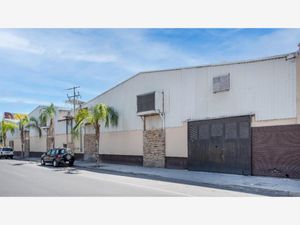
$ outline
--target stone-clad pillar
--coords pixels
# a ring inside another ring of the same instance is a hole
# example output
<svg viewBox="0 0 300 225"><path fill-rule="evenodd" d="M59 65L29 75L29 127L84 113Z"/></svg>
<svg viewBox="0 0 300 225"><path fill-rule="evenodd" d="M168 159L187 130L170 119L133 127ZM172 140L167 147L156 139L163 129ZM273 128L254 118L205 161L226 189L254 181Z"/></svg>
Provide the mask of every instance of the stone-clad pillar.
<svg viewBox="0 0 300 225"><path fill-rule="evenodd" d="M150 130L145 130L143 133L143 165L147 167L165 167L165 131L162 129L154 129Z"/></svg>
<svg viewBox="0 0 300 225"><path fill-rule="evenodd" d="M85 134L84 137L84 160L96 160L96 156L98 156L99 152L97 149L96 139L96 135L94 134Z"/></svg>

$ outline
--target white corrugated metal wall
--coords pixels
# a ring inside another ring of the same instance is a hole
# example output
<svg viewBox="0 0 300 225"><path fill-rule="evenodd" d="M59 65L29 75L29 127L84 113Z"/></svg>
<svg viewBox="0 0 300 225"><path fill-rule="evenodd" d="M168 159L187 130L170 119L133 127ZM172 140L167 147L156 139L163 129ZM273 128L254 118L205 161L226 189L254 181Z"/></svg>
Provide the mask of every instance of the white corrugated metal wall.
<svg viewBox="0 0 300 225"><path fill-rule="evenodd" d="M86 106L90 106L98 103L105 103L116 108L120 116L120 122L118 128L104 128L104 131L115 131L142 130L143 126L142 120L136 115L136 95L154 91L165 91L166 127L173 127L182 126L183 121L190 120L203 119L214 117L233 116L254 113L257 120L266 120L290 118L296 118L296 77L295 64L294 60L287 60L284 58L244 63L205 67L143 73L123 83L109 91L87 103ZM212 90L212 80L214 76L218 76L230 73L231 85L230 91L221 93L214 94Z"/></svg>

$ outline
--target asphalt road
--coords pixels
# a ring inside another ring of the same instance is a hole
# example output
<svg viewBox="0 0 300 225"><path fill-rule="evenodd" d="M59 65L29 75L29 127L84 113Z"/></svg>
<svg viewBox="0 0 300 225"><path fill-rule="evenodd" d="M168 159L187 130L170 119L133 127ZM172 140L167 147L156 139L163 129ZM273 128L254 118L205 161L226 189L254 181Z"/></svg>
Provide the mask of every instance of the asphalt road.
<svg viewBox="0 0 300 225"><path fill-rule="evenodd" d="M119 174L111 174L88 171L80 168L72 167L74 168L63 167L55 168L51 166L40 166L37 162L32 162L16 160L6 160L2 159L0 162L0 196L5 197L29 197L33 196L42 197L65 197L70 196L74 197L95 196L122 196L126 197L137 196L171 196L175 197L180 196L233 196L256 196L253 194L249 194L240 192L182 184L164 181L153 180L148 178L141 178L126 176Z"/></svg>

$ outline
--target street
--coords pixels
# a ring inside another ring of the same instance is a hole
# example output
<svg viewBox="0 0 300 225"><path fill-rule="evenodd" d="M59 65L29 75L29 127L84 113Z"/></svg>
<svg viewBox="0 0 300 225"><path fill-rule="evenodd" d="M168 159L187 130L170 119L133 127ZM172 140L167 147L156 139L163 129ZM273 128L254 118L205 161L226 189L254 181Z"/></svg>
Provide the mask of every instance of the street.
<svg viewBox="0 0 300 225"><path fill-rule="evenodd" d="M74 197L93 196L120 196L125 197L130 196L164 196L168 197L187 196L187 197L196 196L258 196L257 195L233 191L224 190L177 183L154 180L147 178L141 178L126 176L119 174L112 174L88 171L80 168L72 167L73 168L63 167L55 168L51 166L42 166L38 163L34 162L15 160L6 160L2 159L0 162L0 196L5 197L31 197L29 196L46 197L50 196L57 197L63 197L70 196Z"/></svg>

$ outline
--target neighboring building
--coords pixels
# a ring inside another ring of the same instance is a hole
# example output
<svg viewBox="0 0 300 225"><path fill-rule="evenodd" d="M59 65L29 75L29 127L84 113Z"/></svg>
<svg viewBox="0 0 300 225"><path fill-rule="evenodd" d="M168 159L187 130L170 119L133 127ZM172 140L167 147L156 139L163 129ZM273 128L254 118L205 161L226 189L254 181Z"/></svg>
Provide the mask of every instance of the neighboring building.
<svg viewBox="0 0 300 225"><path fill-rule="evenodd" d="M27 129L25 133L25 148L24 148L26 156L37 157L41 156L49 147L50 142L49 139L51 138L47 133L47 126L49 125L49 121L44 125L40 124L42 128L42 135L40 138L38 131L34 129ZM55 134L54 139L55 147L63 147L70 146L71 140L71 122L69 122L67 127L66 121L66 116L70 116L71 112L70 110L62 107L56 107L56 115L54 119ZM7 140L10 146L14 148L16 154L21 154L21 150L20 131L16 129L14 135L8 134ZM32 117L39 119L41 112L46 106L38 106L30 113L28 115L29 118ZM77 153L80 158L80 154L81 150L79 140L75 139L75 153ZM67 129L68 127L68 136L67 133ZM48 137L48 142L46 141Z"/></svg>
<svg viewBox="0 0 300 225"><path fill-rule="evenodd" d="M101 125L100 146L99 153L103 161L125 163L132 163L147 166L175 168L186 168L194 170L221 172L250 175L260 175L290 177L300 178L300 57L299 52L254 60L157 71L142 72L123 82L86 103L82 107L90 107L98 103L104 103L115 108L119 114L119 126L107 128ZM95 151L94 136L94 130L88 127L84 131L84 152L89 153Z"/></svg>

